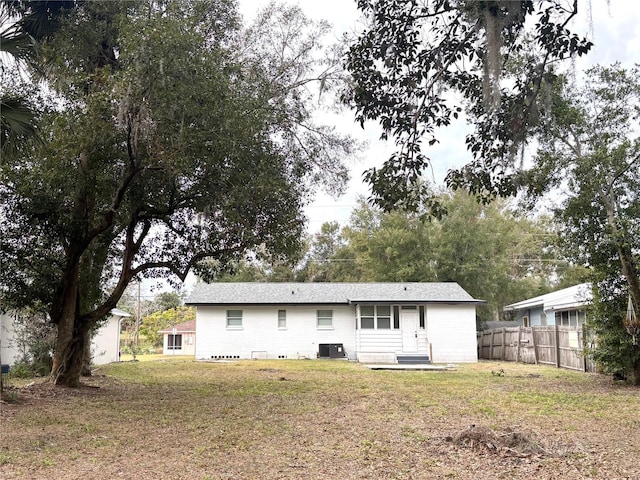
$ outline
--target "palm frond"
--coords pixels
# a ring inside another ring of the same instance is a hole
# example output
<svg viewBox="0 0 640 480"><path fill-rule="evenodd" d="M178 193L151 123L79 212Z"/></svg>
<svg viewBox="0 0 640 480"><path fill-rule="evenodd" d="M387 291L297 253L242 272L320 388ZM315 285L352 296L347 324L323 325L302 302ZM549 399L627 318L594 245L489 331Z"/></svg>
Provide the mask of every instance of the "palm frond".
<svg viewBox="0 0 640 480"><path fill-rule="evenodd" d="M17 150L20 144L24 143L31 137L35 137L36 133L36 129L35 125L36 115L25 99L17 96L3 95L0 99L0 148L3 153L8 153Z"/></svg>

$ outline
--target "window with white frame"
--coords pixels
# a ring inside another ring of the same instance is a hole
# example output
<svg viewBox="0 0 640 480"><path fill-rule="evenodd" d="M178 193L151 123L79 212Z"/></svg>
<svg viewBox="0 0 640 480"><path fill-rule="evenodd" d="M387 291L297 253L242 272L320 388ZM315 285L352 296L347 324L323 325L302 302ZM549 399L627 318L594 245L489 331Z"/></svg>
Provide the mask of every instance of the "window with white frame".
<svg viewBox="0 0 640 480"><path fill-rule="evenodd" d="M556 325L561 326L570 326L569 313L568 311L558 311L556 312L555 313L555 321Z"/></svg>
<svg viewBox="0 0 640 480"><path fill-rule="evenodd" d="M168 334L168 338L167 349L170 350L181 350L182 348L182 334Z"/></svg>
<svg viewBox="0 0 640 480"><path fill-rule="evenodd" d="M361 305L360 308L360 325L361 329L375 329L375 307L372 305Z"/></svg>
<svg viewBox="0 0 640 480"><path fill-rule="evenodd" d="M392 311L390 305L360 305L360 329L391 329Z"/></svg>
<svg viewBox="0 0 640 480"><path fill-rule="evenodd" d="M242 327L242 310L227 310L227 314L226 325L229 328L238 328Z"/></svg>
<svg viewBox="0 0 640 480"><path fill-rule="evenodd" d="M555 311L555 321L556 325L562 326L577 327L581 326L585 320L585 312L576 310L570 310L566 311Z"/></svg>
<svg viewBox="0 0 640 480"><path fill-rule="evenodd" d="M278 310L278 328L283 329L287 328L286 327L286 310Z"/></svg>
<svg viewBox="0 0 640 480"><path fill-rule="evenodd" d="M376 325L377 329L391 329L391 306L387 305L376 305Z"/></svg>
<svg viewBox="0 0 640 480"><path fill-rule="evenodd" d="M317 310L317 327L322 328L331 328L333 325L333 310Z"/></svg>
<svg viewBox="0 0 640 480"><path fill-rule="evenodd" d="M576 312L577 314L577 324L578 326L582 326L586 321L586 311L584 310L580 310Z"/></svg>

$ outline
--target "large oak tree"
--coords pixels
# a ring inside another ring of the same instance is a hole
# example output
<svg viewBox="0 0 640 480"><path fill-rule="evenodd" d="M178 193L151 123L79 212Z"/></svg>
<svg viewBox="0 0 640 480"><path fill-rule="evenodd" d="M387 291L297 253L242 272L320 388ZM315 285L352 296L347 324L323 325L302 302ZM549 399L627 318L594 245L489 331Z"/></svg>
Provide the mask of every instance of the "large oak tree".
<svg viewBox="0 0 640 480"><path fill-rule="evenodd" d="M234 3L226 0L196 1L88 1L74 3L57 18L60 27L40 44L40 68L53 99L40 125L42 142L1 164L0 236L2 301L5 307L34 306L47 311L58 332L51 379L60 384L77 387L90 329L114 307L131 280L146 277L182 279L193 268L205 275L243 257L250 248L278 257L298 250L304 221L301 209L315 184L340 187L346 175L339 158L351 152L351 142L330 129L313 124L308 77L328 83L332 71L324 69L317 76L315 54L323 28L307 30L299 26L307 24L299 10L271 8L251 29L241 30ZM268 35L273 48L260 49L261 35Z"/></svg>
<svg viewBox="0 0 640 480"><path fill-rule="evenodd" d="M539 148L534 166L525 176L530 198L538 200L542 193L552 191L560 205L556 210L560 233L567 254L576 264L589 266L592 273L597 301L589 322L598 337L593 354L605 369L624 373L631 372L635 378L635 383L640 385L640 350L623 326L628 296L636 306L640 304L640 197L639 193L640 179L640 99L639 66L629 69L614 65L610 67L597 66L587 70L579 86L568 81L559 82L538 131Z"/></svg>

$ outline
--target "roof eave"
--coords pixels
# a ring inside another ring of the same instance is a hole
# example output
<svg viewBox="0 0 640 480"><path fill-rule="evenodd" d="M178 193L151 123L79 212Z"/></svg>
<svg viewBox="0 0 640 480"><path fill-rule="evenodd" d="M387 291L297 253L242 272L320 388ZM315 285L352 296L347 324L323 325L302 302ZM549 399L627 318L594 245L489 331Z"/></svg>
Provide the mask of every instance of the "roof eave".
<svg viewBox="0 0 640 480"><path fill-rule="evenodd" d="M405 305L428 304L464 304L485 305L488 301L475 299L465 300L446 299L442 300L405 300L385 299L381 300L363 299L355 300L329 302L326 301L322 302L253 302L249 303L237 302L188 302L184 305L191 306L234 306L238 305L249 306L271 306L275 305L292 306L301 306L318 305L322 306L329 305L341 305L345 306L359 304L386 304Z"/></svg>

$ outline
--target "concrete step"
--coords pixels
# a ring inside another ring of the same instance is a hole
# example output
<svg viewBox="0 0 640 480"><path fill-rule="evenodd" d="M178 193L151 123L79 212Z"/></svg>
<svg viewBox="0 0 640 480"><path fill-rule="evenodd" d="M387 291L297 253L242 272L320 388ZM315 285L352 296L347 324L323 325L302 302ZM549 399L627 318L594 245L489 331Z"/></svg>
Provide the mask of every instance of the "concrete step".
<svg viewBox="0 0 640 480"><path fill-rule="evenodd" d="M396 360L398 364L431 364L430 359L428 355L410 354L404 354L400 355L396 355Z"/></svg>

